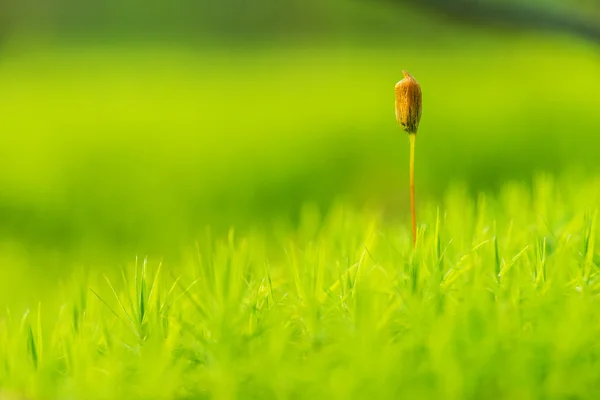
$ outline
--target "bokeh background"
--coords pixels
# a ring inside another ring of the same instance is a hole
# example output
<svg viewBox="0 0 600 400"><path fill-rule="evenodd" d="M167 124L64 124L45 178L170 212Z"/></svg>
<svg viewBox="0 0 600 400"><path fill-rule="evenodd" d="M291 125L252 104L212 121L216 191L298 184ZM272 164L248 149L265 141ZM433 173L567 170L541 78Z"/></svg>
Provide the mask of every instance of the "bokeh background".
<svg viewBox="0 0 600 400"><path fill-rule="evenodd" d="M325 213L329 205L339 201L382 209L391 220L407 221L408 144L393 115L393 88L405 68L421 83L424 95L423 117L417 141L417 188L419 201L437 201L450 185L460 184L472 191L495 191L504 181L529 180L536 172L594 174L600 166L600 6L593 0L508 1L504 0L405 1L301 0L142 1L136 0L2 0L0 7L0 297L2 304L26 304L53 290L75 268L112 268L144 255L176 264L208 228L217 235L232 226L242 230L281 221L293 225L307 204Z"/></svg>

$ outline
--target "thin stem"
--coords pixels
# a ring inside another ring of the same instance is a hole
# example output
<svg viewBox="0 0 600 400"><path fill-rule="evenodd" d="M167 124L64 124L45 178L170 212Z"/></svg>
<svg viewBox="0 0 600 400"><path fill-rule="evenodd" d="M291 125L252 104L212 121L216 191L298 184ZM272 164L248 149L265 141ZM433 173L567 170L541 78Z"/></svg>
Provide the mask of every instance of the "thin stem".
<svg viewBox="0 0 600 400"><path fill-rule="evenodd" d="M416 219L415 197L414 174L414 162L416 134L409 134L410 146L410 201L411 205L412 227L413 245L416 249L417 236Z"/></svg>

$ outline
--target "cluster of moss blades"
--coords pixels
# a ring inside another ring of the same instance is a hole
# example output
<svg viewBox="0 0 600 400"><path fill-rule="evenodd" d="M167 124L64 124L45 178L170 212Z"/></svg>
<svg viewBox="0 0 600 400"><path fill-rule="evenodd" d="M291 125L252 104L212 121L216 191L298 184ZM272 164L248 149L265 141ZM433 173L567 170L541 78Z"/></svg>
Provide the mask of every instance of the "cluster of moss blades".
<svg viewBox="0 0 600 400"><path fill-rule="evenodd" d="M600 399L600 317L600 294L597 207L600 202L600 179L578 180L571 175L559 180L541 176L530 185L509 183L498 195L469 196L466 190L454 186L440 203L420 202L419 246L414 250L410 229L376 213L338 206L323 215L315 208L306 208L297 229L282 224L218 238L200 238L194 260L177 265L141 261L98 277L93 272L74 276L71 282L56 289L55 300L24 314L11 309L0 316L0 398L5 399L284 399L415 398Z"/></svg>

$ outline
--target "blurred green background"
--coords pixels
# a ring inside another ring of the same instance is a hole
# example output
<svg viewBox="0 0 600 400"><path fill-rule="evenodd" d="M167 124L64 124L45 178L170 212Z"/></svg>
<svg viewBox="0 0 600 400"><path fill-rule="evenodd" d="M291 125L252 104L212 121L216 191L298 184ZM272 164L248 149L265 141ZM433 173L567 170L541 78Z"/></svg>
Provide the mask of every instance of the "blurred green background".
<svg viewBox="0 0 600 400"><path fill-rule="evenodd" d="M583 26L592 27L600 14L595 2L533 1L521 15L518 2L478 2L485 7L510 4L505 20L488 21L481 13L448 14L435 2L361 2L344 0L199 2L188 0L161 2L8 0L0 3L0 267L3 275L0 300L37 296L40 292L14 294L15 282L27 278L32 288L50 287L73 266L108 268L142 254L177 261L209 225L213 231L264 225L275 219L293 224L304 204L315 204L324 210L336 200L383 209L390 218L407 220L408 144L393 115L393 88L405 68L420 82L424 95L424 110L417 143L417 188L419 201L436 200L452 183L463 182L473 191L494 190L507 180L528 180L537 171L556 173L576 169L586 175L596 173L600 136L600 51L594 36L536 21L537 15L559 10L561 18L586 17Z"/></svg>

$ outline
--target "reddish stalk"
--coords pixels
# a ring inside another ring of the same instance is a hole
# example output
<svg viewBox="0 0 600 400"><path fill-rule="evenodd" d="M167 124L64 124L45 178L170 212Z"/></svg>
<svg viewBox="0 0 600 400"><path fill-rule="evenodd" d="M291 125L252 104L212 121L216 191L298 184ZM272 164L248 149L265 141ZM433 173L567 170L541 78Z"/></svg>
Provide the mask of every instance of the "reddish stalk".
<svg viewBox="0 0 600 400"><path fill-rule="evenodd" d="M413 245L416 249L417 238L416 215L415 197L414 170L414 161L416 134L409 134L410 144L410 202L412 222L412 229Z"/></svg>

